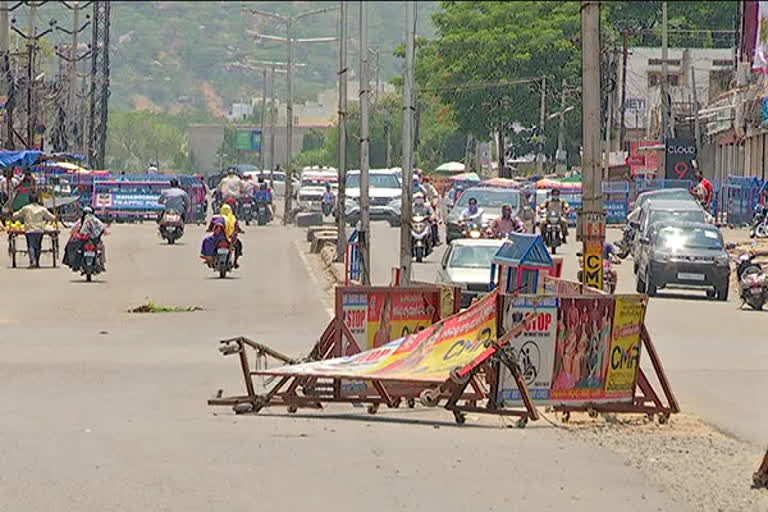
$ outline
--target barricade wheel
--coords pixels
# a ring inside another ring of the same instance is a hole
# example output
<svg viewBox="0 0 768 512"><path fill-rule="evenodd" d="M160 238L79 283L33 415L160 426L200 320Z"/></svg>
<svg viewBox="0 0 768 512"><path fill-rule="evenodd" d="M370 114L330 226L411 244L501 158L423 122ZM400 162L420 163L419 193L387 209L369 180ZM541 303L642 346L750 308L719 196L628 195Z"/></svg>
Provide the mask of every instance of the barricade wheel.
<svg viewBox="0 0 768 512"><path fill-rule="evenodd" d="M597 418L598 416L598 411L597 411L594 409L589 409L588 414L590 418Z"/></svg>
<svg viewBox="0 0 768 512"><path fill-rule="evenodd" d="M669 419L670 415L669 413L665 413L663 414L659 414L658 417L658 421L659 425L663 425L667 424Z"/></svg>
<svg viewBox="0 0 768 512"><path fill-rule="evenodd" d="M379 404L372 404L368 406L367 411L369 414L373 415L377 413L379 406Z"/></svg>
<svg viewBox="0 0 768 512"><path fill-rule="evenodd" d="M296 413L298 409L296 405L289 405L287 408L287 412L291 414L292 414Z"/></svg>
<svg viewBox="0 0 768 512"><path fill-rule="evenodd" d="M401 404L402 400L401 398L397 398L392 401L391 405L388 406L391 408L399 408Z"/></svg>
<svg viewBox="0 0 768 512"><path fill-rule="evenodd" d="M242 402L234 405L232 410L237 414L246 414L254 411L254 404L247 402Z"/></svg>
<svg viewBox="0 0 768 512"><path fill-rule="evenodd" d="M415 407L415 399L413 398L408 398L407 401L407 407L412 409L413 408Z"/></svg>
<svg viewBox="0 0 768 512"><path fill-rule="evenodd" d="M649 413L648 415L647 413L647 419L651 422L653 422L655 417L653 413Z"/></svg>
<svg viewBox="0 0 768 512"><path fill-rule="evenodd" d="M466 416L463 412L459 411L453 411L454 417L457 424L461 425L465 424L466 420Z"/></svg>
<svg viewBox="0 0 768 512"><path fill-rule="evenodd" d="M522 417L518 419L516 423L516 427L521 429L526 427L528 422L528 418L526 417Z"/></svg>
<svg viewBox="0 0 768 512"><path fill-rule="evenodd" d="M760 473L761 472L757 472L753 474L753 482L754 486L758 488L763 487L768 487L768 475Z"/></svg>
<svg viewBox="0 0 768 512"><path fill-rule="evenodd" d="M561 421L564 423L568 423L570 419L570 411L566 411L562 413Z"/></svg>
<svg viewBox="0 0 768 512"><path fill-rule="evenodd" d="M435 390L429 389L424 389L420 394L419 399L422 405L426 407L434 407L438 405L439 399L439 394Z"/></svg>

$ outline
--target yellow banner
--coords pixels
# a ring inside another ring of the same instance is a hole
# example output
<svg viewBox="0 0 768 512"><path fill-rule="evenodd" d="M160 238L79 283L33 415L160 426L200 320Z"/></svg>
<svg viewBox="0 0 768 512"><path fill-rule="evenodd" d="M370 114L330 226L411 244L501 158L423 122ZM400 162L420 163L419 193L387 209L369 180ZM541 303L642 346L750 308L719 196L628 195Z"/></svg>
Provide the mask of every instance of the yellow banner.
<svg viewBox="0 0 768 512"><path fill-rule="evenodd" d="M609 356L609 364L605 389L606 395L610 396L623 395L634 390L640 359L640 335L646 309L647 299L642 296L616 296L611 345Z"/></svg>

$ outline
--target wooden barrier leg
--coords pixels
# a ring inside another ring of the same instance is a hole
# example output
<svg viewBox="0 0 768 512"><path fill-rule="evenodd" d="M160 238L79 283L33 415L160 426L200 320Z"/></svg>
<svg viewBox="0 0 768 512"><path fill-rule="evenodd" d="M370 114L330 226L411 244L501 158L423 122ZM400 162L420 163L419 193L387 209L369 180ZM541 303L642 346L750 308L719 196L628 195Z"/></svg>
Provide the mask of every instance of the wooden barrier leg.
<svg viewBox="0 0 768 512"><path fill-rule="evenodd" d="M666 375L650 336L644 324L641 331L641 341L646 348L657 376L670 408L671 412L675 413L679 413L680 409L677 401L672 391Z"/></svg>
<svg viewBox="0 0 768 512"><path fill-rule="evenodd" d="M535 407L527 389L527 385L524 380L516 361L512 360L503 349L499 353L502 362L510 371L515 380L516 385L521 394L521 398L523 402L531 420L535 421L539 419L538 411Z"/></svg>
<svg viewBox="0 0 768 512"><path fill-rule="evenodd" d="M243 344L242 340L238 339L237 343L239 347L239 353L238 353L247 393L250 398L255 398L255 392L252 379L251 377L249 364L244 344Z"/></svg>
<svg viewBox="0 0 768 512"><path fill-rule="evenodd" d="M767 451L757 472L753 476L753 482L756 487L768 487L768 451Z"/></svg>
<svg viewBox="0 0 768 512"><path fill-rule="evenodd" d="M655 407L663 408L664 406L660 399L648 380L642 369L639 369L637 385L643 393L643 404L639 405L644 405L646 401L650 400L657 406Z"/></svg>

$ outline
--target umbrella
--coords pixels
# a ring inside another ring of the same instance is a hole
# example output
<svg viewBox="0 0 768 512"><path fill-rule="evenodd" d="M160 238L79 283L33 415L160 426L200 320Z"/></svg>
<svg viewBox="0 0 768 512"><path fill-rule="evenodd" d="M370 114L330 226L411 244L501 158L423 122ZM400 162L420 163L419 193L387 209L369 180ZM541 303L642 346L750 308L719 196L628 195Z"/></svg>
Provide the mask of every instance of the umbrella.
<svg viewBox="0 0 768 512"><path fill-rule="evenodd" d="M438 167L436 169L437 172L464 172L465 168L464 164L459 162L447 162L442 164Z"/></svg>
<svg viewBox="0 0 768 512"><path fill-rule="evenodd" d="M536 189L581 189L581 182L571 183L564 183L560 181L547 178L543 178L543 179L536 181Z"/></svg>
<svg viewBox="0 0 768 512"><path fill-rule="evenodd" d="M477 182L481 181L479 176L473 172L469 172L467 173L463 173L452 176L449 179L453 181L470 181Z"/></svg>
<svg viewBox="0 0 768 512"><path fill-rule="evenodd" d="M481 186L497 187L510 188L520 188L520 183L515 180L506 178L493 178L480 183Z"/></svg>

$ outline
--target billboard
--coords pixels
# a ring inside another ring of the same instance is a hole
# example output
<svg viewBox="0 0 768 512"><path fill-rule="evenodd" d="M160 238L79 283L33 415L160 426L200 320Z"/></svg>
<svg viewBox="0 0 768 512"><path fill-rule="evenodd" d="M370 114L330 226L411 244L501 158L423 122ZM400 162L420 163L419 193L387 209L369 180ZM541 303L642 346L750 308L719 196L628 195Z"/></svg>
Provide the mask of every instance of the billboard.
<svg viewBox="0 0 768 512"><path fill-rule="evenodd" d="M235 149L243 151L261 151L261 141L262 133L260 129L255 128L253 129L236 129L235 134Z"/></svg>
<svg viewBox="0 0 768 512"><path fill-rule="evenodd" d="M691 180L693 177L693 166L692 162L696 159L697 151L695 139L688 137L668 138L665 147L666 154L665 163L665 178L677 180Z"/></svg>

